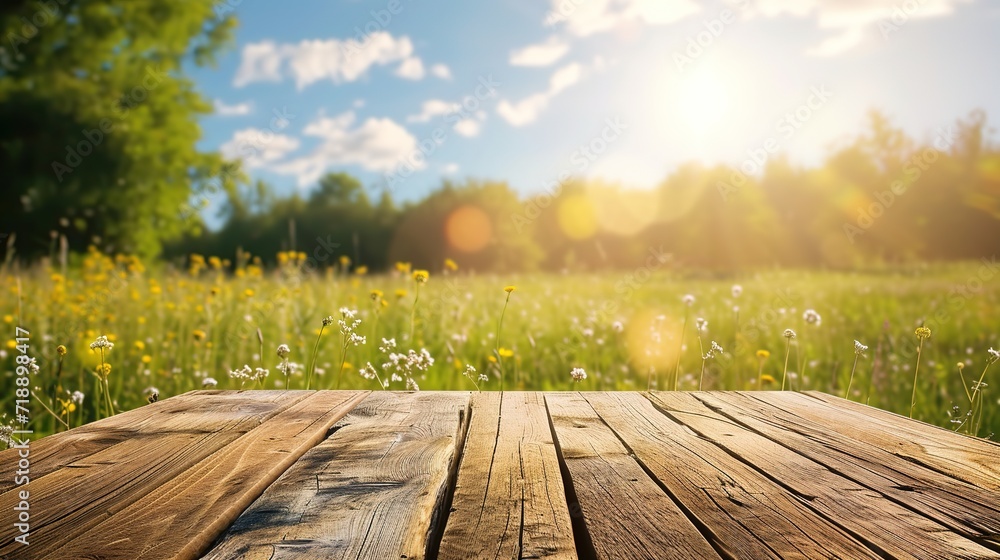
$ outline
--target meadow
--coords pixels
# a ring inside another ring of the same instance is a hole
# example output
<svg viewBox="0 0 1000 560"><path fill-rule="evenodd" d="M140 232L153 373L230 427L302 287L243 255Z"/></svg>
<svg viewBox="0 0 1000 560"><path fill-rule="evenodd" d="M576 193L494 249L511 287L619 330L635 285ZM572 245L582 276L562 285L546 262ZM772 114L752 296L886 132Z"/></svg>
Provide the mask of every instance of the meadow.
<svg viewBox="0 0 1000 560"><path fill-rule="evenodd" d="M62 266L4 267L0 281L0 315L8 335L0 353L3 423L13 421L18 364L32 369L31 426L39 433L59 431L194 389L290 389L317 388L415 390L698 390L820 390L906 415L927 422L990 438L1000 425L996 398L989 389L998 342L994 311L1000 295L995 261L885 268L853 273L770 269L734 276L657 266L622 271L502 276L477 274L450 260L426 272L398 262L390 274L372 274L346 257L324 270L311 269L303 253L280 253L274 265L242 253L232 260L192 255L182 270L161 264L148 268L135 257L105 255L93 249ZM14 338L18 326L30 333L23 347ZM37 361L26 365L21 348Z"/></svg>

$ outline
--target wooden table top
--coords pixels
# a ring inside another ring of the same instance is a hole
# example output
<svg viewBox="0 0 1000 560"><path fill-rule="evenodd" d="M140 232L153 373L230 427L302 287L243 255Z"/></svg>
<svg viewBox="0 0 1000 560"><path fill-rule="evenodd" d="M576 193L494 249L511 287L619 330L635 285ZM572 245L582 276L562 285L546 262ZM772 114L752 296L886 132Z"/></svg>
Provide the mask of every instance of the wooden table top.
<svg viewBox="0 0 1000 560"><path fill-rule="evenodd" d="M30 443L30 484L15 488L18 449L0 451L0 558L64 559L249 558L453 559L930 558L1000 558L1000 446L820 393L766 392L612 392L552 393L522 392L195 391ZM29 546L18 543L11 520L24 489L30 490Z"/></svg>

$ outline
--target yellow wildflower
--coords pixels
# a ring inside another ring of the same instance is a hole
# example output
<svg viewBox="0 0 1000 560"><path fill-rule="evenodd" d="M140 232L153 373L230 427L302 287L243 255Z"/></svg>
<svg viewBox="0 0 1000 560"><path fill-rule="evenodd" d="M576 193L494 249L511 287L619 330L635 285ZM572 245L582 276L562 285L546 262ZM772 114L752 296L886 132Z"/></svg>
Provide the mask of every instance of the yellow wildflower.
<svg viewBox="0 0 1000 560"><path fill-rule="evenodd" d="M498 353L502 358L512 357L514 354L513 350L506 348L502 347L498 349Z"/></svg>
<svg viewBox="0 0 1000 560"><path fill-rule="evenodd" d="M516 286L512 285L507 285L509 286L504 287L504 291L509 294L516 290Z"/></svg>
<svg viewBox="0 0 1000 560"><path fill-rule="evenodd" d="M152 359L153 358L149 355L144 355L140 358L143 364L147 364L151 363Z"/></svg>
<svg viewBox="0 0 1000 560"><path fill-rule="evenodd" d="M761 376L762 385L763 384L768 384L775 383L776 381L774 377L769 374L765 374Z"/></svg>
<svg viewBox="0 0 1000 560"><path fill-rule="evenodd" d="M412 274L413 280L419 284L426 283L429 277L429 272L425 270L415 270Z"/></svg>
<svg viewBox="0 0 1000 560"><path fill-rule="evenodd" d="M766 350L761 349L756 352L756 354L757 358L762 359L766 359L770 356L770 352Z"/></svg>
<svg viewBox="0 0 1000 560"><path fill-rule="evenodd" d="M444 261L444 265L446 269L452 271L456 271L458 270L458 266L456 262L450 258L446 258Z"/></svg>

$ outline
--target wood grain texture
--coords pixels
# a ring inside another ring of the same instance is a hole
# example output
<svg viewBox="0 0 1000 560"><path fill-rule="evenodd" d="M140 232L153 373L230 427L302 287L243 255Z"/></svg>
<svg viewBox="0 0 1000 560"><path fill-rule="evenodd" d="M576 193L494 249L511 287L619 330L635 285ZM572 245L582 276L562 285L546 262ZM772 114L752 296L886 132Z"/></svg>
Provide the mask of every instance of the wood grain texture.
<svg viewBox="0 0 1000 560"><path fill-rule="evenodd" d="M839 434L827 426L785 410L767 398L759 398L753 393L716 392L695 394L697 398L714 411L836 472L968 537L989 539L1000 533L1000 493L983 489L898 457L884 450Z"/></svg>
<svg viewBox="0 0 1000 560"><path fill-rule="evenodd" d="M336 433L301 457L240 516L205 558L224 559L237 558L258 559L283 558L424 559L432 530L444 503L448 483L455 465L469 400L469 393L407 393L373 392L335 426Z"/></svg>
<svg viewBox="0 0 1000 560"><path fill-rule="evenodd" d="M807 417L828 416L830 429L858 440L881 448L906 459L986 489L1000 491L1000 447L997 443L960 434L928 424L914 421L896 414L817 392L811 392L804 394L777 394L774 402ZM831 421L839 417L840 422Z"/></svg>
<svg viewBox="0 0 1000 560"><path fill-rule="evenodd" d="M440 547L439 560L544 558L554 560L577 559L568 507L544 400L542 393L488 392L472 394L470 424L464 446L451 510Z"/></svg>
<svg viewBox="0 0 1000 560"><path fill-rule="evenodd" d="M659 392L650 397L672 417L761 472L805 501L810 509L831 520L882 554L899 559L955 559L1000 558L998 554L965 537L957 534L938 523L897 504L881 494L854 482L807 458L728 419L707 407L693 393Z"/></svg>
<svg viewBox="0 0 1000 560"><path fill-rule="evenodd" d="M830 558L873 559L879 557L857 540L805 506L799 498L729 454L723 449L661 413L640 393L588 393L587 398L604 420L629 447L633 454L702 527L705 534L730 558L753 559L776 558Z"/></svg>
<svg viewBox="0 0 1000 560"><path fill-rule="evenodd" d="M159 434L161 430L159 423L169 416L175 415L210 407L219 391L192 391L69 430L39 439L31 442L32 468L32 478L37 479L82 458L122 441ZM14 473L17 463L14 450L0 451L0 495L14 487ZM257 402L260 398L251 394L230 392L226 399L236 399L246 403Z"/></svg>
<svg viewBox="0 0 1000 560"><path fill-rule="evenodd" d="M582 517L596 557L602 559L684 559L719 558L718 554L681 510L646 473L582 395L575 393L547 393L545 397L562 456L578 503L571 505ZM580 550L581 556L592 551Z"/></svg>
<svg viewBox="0 0 1000 560"><path fill-rule="evenodd" d="M307 392L256 391L241 393L237 399L217 399L203 409L169 415L157 423L158 431L108 446L30 483L31 505L31 554L33 558L57 553L60 545L87 532L102 521L151 494L178 475L277 414L307 397ZM12 527L5 523L0 529L0 557L20 550L20 545L12 542ZM9 512L16 502L15 491L0 496L0 507Z"/></svg>
<svg viewBox="0 0 1000 560"><path fill-rule="evenodd" d="M156 489L154 493L107 518L87 533L64 544L52 558L83 558L91 551L101 551L96 556L104 560L155 559L198 559L237 517L272 483L302 455L324 439L331 427L368 394L360 391L320 391L306 397Z"/></svg>

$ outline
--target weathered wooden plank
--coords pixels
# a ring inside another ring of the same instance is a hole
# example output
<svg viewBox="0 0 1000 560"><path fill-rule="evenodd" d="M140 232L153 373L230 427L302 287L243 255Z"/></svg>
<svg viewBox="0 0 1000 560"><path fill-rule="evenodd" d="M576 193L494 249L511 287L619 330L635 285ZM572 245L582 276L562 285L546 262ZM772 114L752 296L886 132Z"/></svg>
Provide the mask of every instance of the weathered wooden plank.
<svg viewBox="0 0 1000 560"><path fill-rule="evenodd" d="M243 513L206 557L218 559L241 558L284 558L424 559L435 515L441 513L449 479L455 466L469 400L469 393L403 393L377 392L368 396L335 426L335 434L302 456Z"/></svg>
<svg viewBox="0 0 1000 560"><path fill-rule="evenodd" d="M820 423L802 417L772 404L770 394L715 392L694 394L697 398L714 411L846 477L934 520L967 537L988 538L1000 534L1000 493L987 490L922 467L871 445L846 437L830 429L828 422Z"/></svg>
<svg viewBox="0 0 1000 560"><path fill-rule="evenodd" d="M191 411L170 416L160 422L161 432L144 437L126 440L89 455L45 476L30 481L31 517L30 551L34 558L54 553L59 545L85 532L103 520L148 495L175 476L204 459L261 423L305 398L308 393L303 392L245 392L238 400L219 399L204 411ZM21 544L12 543L12 526L4 524L0 529L0 556L13 553ZM16 490L0 495L0 507L9 512L17 501Z"/></svg>
<svg viewBox="0 0 1000 560"><path fill-rule="evenodd" d="M998 554L969 539L949 530L940 524L899 505L882 495L852 481L811 460L720 415L706 406L691 393L661 392L650 397L671 416L760 471L807 502L809 507L837 524L883 554L898 559L945 559L1000 558Z"/></svg>
<svg viewBox="0 0 1000 560"><path fill-rule="evenodd" d="M807 418L830 417L830 429L849 437L881 448L906 459L986 489L1000 491L1000 446L993 442L960 434L878 409L817 392L799 394L789 393L775 394L774 402Z"/></svg>
<svg viewBox="0 0 1000 560"><path fill-rule="evenodd" d="M698 523L728 557L746 559L783 558L830 558L873 559L879 557L858 541L804 505L801 500L711 442L700 437L686 427L661 413L646 397L637 393L588 393L587 398L604 421L630 449L635 456Z"/></svg>
<svg viewBox="0 0 1000 560"><path fill-rule="evenodd" d="M718 554L699 531L671 499L644 471L583 396L575 393L547 393L545 397L564 463L576 498L578 507L597 558L606 559L673 559L719 558ZM590 551L579 550L581 556Z"/></svg>
<svg viewBox="0 0 1000 560"><path fill-rule="evenodd" d="M439 560L547 558L554 560L577 559L569 511L544 399L541 393L503 392L473 393L471 404L471 417L458 474L452 505L438 555Z"/></svg>
<svg viewBox="0 0 1000 560"><path fill-rule="evenodd" d="M194 410L206 410L212 407L220 391L192 391L75 428L71 430L48 436L31 442L32 479L36 480L47 474L101 450L128 439L161 434L160 422L169 415L175 415ZM14 450L0 451L0 495L14 488L14 473L17 463ZM231 407L237 402L251 403L259 401L259 396L250 396L246 393L229 392L227 406Z"/></svg>
<svg viewBox="0 0 1000 560"><path fill-rule="evenodd" d="M53 558L85 558L89 552L99 550L101 559L198 559L234 520L272 483L301 456L325 438L330 428L366 396L367 392L341 391L321 391L311 395L271 418L196 465L157 488L154 493L109 517L86 533L63 544Z"/></svg>

